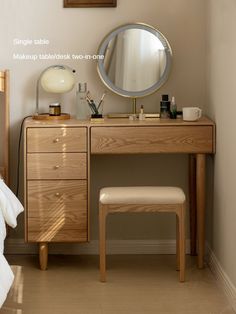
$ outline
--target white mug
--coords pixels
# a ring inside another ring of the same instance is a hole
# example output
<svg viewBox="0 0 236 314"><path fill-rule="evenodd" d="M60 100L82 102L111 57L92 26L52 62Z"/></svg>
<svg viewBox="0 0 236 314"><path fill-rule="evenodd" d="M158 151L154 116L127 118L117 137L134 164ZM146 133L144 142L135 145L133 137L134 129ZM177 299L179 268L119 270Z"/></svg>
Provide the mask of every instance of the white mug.
<svg viewBox="0 0 236 314"><path fill-rule="evenodd" d="M201 118L202 114L202 110L200 108L196 107L184 107L183 110L183 120L186 121L196 121Z"/></svg>

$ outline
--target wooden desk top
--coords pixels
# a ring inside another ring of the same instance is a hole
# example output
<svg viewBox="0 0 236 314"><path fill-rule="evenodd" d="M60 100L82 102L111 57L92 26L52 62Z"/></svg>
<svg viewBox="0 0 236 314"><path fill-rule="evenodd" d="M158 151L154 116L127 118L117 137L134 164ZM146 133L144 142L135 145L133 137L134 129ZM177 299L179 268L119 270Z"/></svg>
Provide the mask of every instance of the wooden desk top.
<svg viewBox="0 0 236 314"><path fill-rule="evenodd" d="M143 121L136 120L132 121L128 119L106 119L101 122L95 122L72 119L63 121L62 120L52 121L38 121L31 118L27 119L25 123L25 127L34 128L50 128L59 127L64 128L85 127L89 129L89 133L88 139L91 145L89 145L91 154L120 154L159 153L215 153L215 123L206 117L202 117L201 119L195 122L186 122L181 119L172 120L170 119L147 119Z"/></svg>
<svg viewBox="0 0 236 314"><path fill-rule="evenodd" d="M136 120L132 121L128 119L122 119L118 118L114 119L109 118L101 122L92 122L89 120L82 120L72 119L68 120L42 121L43 120L38 121L31 118L26 119L25 123L25 127L59 127L57 126L66 127L77 127L81 126L92 127L96 126L97 127L104 127L115 126L126 127L133 126L131 127L146 126L204 126L215 126L215 123L207 117L203 117L199 120L194 122L187 122L180 119L171 119L149 118L142 121Z"/></svg>

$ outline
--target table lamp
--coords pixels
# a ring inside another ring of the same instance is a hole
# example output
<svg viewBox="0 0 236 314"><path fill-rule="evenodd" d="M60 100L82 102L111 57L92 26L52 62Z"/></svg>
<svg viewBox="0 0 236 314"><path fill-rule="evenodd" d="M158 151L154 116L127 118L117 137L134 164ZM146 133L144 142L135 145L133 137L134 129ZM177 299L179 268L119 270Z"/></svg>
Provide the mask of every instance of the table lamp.
<svg viewBox="0 0 236 314"><path fill-rule="evenodd" d="M46 92L55 93L64 93L68 92L72 90L75 84L75 77L74 73L77 72L68 66L62 65L53 65L45 69L40 75L37 81L36 90L36 111L32 119L40 120L55 119L70 119L70 115L66 113L63 113L59 116L51 116L47 113L40 113L39 108L39 91L40 85Z"/></svg>

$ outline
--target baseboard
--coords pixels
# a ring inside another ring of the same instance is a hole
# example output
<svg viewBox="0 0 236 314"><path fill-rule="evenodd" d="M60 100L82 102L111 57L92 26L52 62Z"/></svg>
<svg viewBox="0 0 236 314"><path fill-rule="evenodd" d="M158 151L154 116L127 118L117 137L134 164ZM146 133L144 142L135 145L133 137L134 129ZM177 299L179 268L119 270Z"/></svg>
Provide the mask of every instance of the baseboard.
<svg viewBox="0 0 236 314"><path fill-rule="evenodd" d="M176 240L107 240L107 253L110 254L175 254L176 252ZM98 240L92 240L91 242L83 244L63 243L54 243L49 245L49 253L52 254L79 255L94 255L98 254ZM38 254L38 249L37 244L25 243L23 239L5 239L5 254ZM190 242L188 239L186 242L187 249L186 250L188 255L190 251Z"/></svg>
<svg viewBox="0 0 236 314"><path fill-rule="evenodd" d="M216 256L212 250L209 245L206 246L207 258L207 263L210 269L217 280L219 284L220 287L222 288L226 295L226 296L235 312L236 310L236 288L222 267Z"/></svg>

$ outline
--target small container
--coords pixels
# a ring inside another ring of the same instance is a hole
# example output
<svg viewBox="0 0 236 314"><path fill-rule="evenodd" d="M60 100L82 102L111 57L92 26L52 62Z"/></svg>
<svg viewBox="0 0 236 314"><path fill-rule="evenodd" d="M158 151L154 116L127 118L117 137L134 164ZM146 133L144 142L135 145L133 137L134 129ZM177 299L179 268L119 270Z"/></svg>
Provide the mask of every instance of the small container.
<svg viewBox="0 0 236 314"><path fill-rule="evenodd" d="M141 106L139 116L139 120L145 120L144 108L142 104Z"/></svg>
<svg viewBox="0 0 236 314"><path fill-rule="evenodd" d="M103 118L103 115L101 114L91 114L91 118L94 119L98 119Z"/></svg>
<svg viewBox="0 0 236 314"><path fill-rule="evenodd" d="M61 108L60 103L53 103L49 105L49 115L52 116L60 116L61 114Z"/></svg>
<svg viewBox="0 0 236 314"><path fill-rule="evenodd" d="M90 110L88 103L86 99L87 93L87 83L78 83L78 87L76 93L76 118L81 120L85 120L88 119L91 113Z"/></svg>

